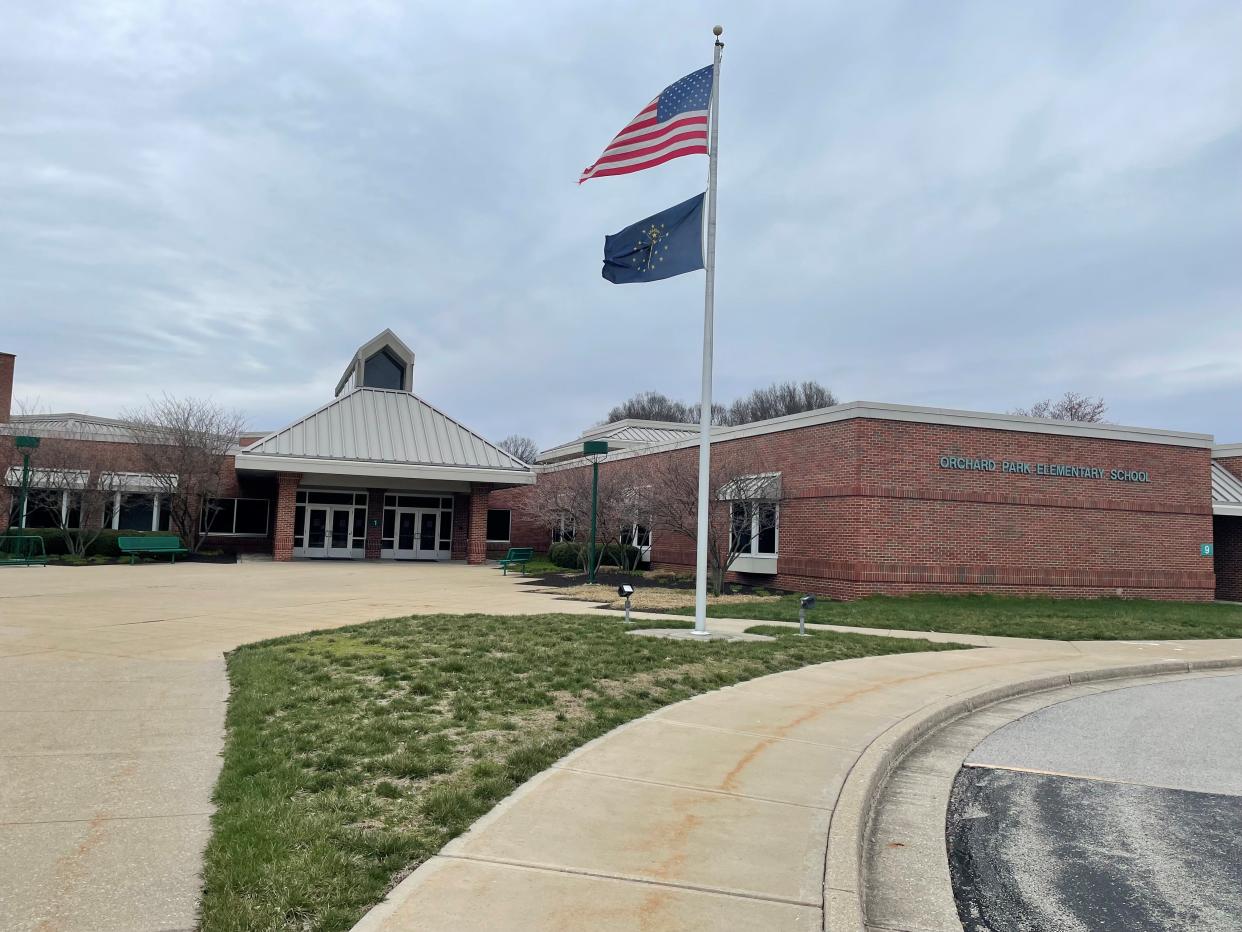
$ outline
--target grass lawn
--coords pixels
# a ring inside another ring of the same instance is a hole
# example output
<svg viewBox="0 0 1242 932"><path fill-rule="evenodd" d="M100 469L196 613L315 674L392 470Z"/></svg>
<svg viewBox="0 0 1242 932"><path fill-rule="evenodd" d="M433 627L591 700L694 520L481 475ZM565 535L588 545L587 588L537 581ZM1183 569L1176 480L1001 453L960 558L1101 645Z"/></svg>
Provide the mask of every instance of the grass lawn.
<svg viewBox="0 0 1242 932"><path fill-rule="evenodd" d="M1153 600L1024 598L981 595L919 595L906 597L875 596L851 602L820 601L808 613L807 622L865 627L1071 640L1123 640L1242 638L1242 606ZM777 601L709 607L709 616L764 620L798 621L798 596L792 594ZM670 610L675 614L693 614L693 608Z"/></svg>
<svg viewBox="0 0 1242 932"><path fill-rule="evenodd" d="M202 925L204 930L345 930L407 874L523 782L573 748L631 719L678 700L754 677L815 663L858 656L954 648L924 641L823 633L801 640L782 627L773 643L697 643L628 636L621 620L564 615L498 617L476 615L406 617L242 646L228 657L231 689L223 770L217 785L214 833L206 854Z"/></svg>

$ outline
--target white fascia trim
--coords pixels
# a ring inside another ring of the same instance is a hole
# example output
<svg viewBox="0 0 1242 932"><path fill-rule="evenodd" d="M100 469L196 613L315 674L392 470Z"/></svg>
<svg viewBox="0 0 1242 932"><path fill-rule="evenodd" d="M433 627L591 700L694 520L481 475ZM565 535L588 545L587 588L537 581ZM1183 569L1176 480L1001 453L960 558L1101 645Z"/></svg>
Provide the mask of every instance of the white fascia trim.
<svg viewBox="0 0 1242 932"><path fill-rule="evenodd" d="M1242 457L1242 443L1233 443L1229 444L1218 444L1213 446L1212 454L1213 458L1223 458Z"/></svg>
<svg viewBox="0 0 1242 932"><path fill-rule="evenodd" d="M863 401L856 401L834 406L734 427L714 427L711 438L713 443L762 435L860 418L958 426L992 430L1104 439L1208 449L1213 447L1213 435L1148 428L1069 422L1043 418ZM698 437L644 446L639 450L623 452L617 458L699 446ZM549 470L581 463L569 461L547 465Z"/></svg>
<svg viewBox="0 0 1242 932"><path fill-rule="evenodd" d="M573 454L582 455L582 440L545 451L540 452L536 458L536 463L567 454ZM624 452L637 449L651 447L655 441L629 440L622 440L608 439L610 453L619 452Z"/></svg>
<svg viewBox="0 0 1242 932"><path fill-rule="evenodd" d="M277 472L283 471L322 475L334 475L495 483L511 485L523 485L534 484L536 478L534 472L480 467L461 467L312 458L269 454L249 454L242 452L235 456L235 468Z"/></svg>
<svg viewBox="0 0 1242 932"><path fill-rule="evenodd" d="M713 440L725 440L856 418L865 418L970 427L974 428L1096 438L1192 447L1211 448L1213 435L1148 428L1082 423L1012 415L864 401L857 401L733 428L718 428L713 431Z"/></svg>
<svg viewBox="0 0 1242 932"><path fill-rule="evenodd" d="M1242 504L1218 503L1214 501L1212 515L1229 516L1242 516Z"/></svg>
<svg viewBox="0 0 1242 932"><path fill-rule="evenodd" d="M587 429L583 432L579 439L589 439L603 434L619 432L629 427L637 427L670 430L691 431L697 432L699 424L628 418Z"/></svg>

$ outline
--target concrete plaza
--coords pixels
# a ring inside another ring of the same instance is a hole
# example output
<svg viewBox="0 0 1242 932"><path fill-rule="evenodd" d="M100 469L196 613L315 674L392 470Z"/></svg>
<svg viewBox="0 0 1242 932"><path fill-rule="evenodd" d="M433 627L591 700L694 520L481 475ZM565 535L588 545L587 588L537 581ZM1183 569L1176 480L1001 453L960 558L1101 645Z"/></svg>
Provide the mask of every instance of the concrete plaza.
<svg viewBox="0 0 1242 932"><path fill-rule="evenodd" d="M352 561L348 562L16 567L0 568L0 928L8 932L89 932L187 929L195 927L202 850L208 840L211 790L219 770L227 686L223 653L245 642L413 613L478 611L496 614L591 611L588 605L528 592L493 568L458 565Z"/></svg>

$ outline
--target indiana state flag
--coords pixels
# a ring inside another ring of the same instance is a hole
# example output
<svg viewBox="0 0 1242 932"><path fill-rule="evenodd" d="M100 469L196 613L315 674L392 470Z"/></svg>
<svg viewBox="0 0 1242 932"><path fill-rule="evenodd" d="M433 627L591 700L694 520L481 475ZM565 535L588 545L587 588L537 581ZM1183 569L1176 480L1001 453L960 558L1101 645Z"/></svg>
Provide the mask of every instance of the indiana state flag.
<svg viewBox="0 0 1242 932"><path fill-rule="evenodd" d="M602 277L615 284L656 281L704 268L702 249L702 228L704 195L700 194L684 202L638 222L605 239Z"/></svg>

